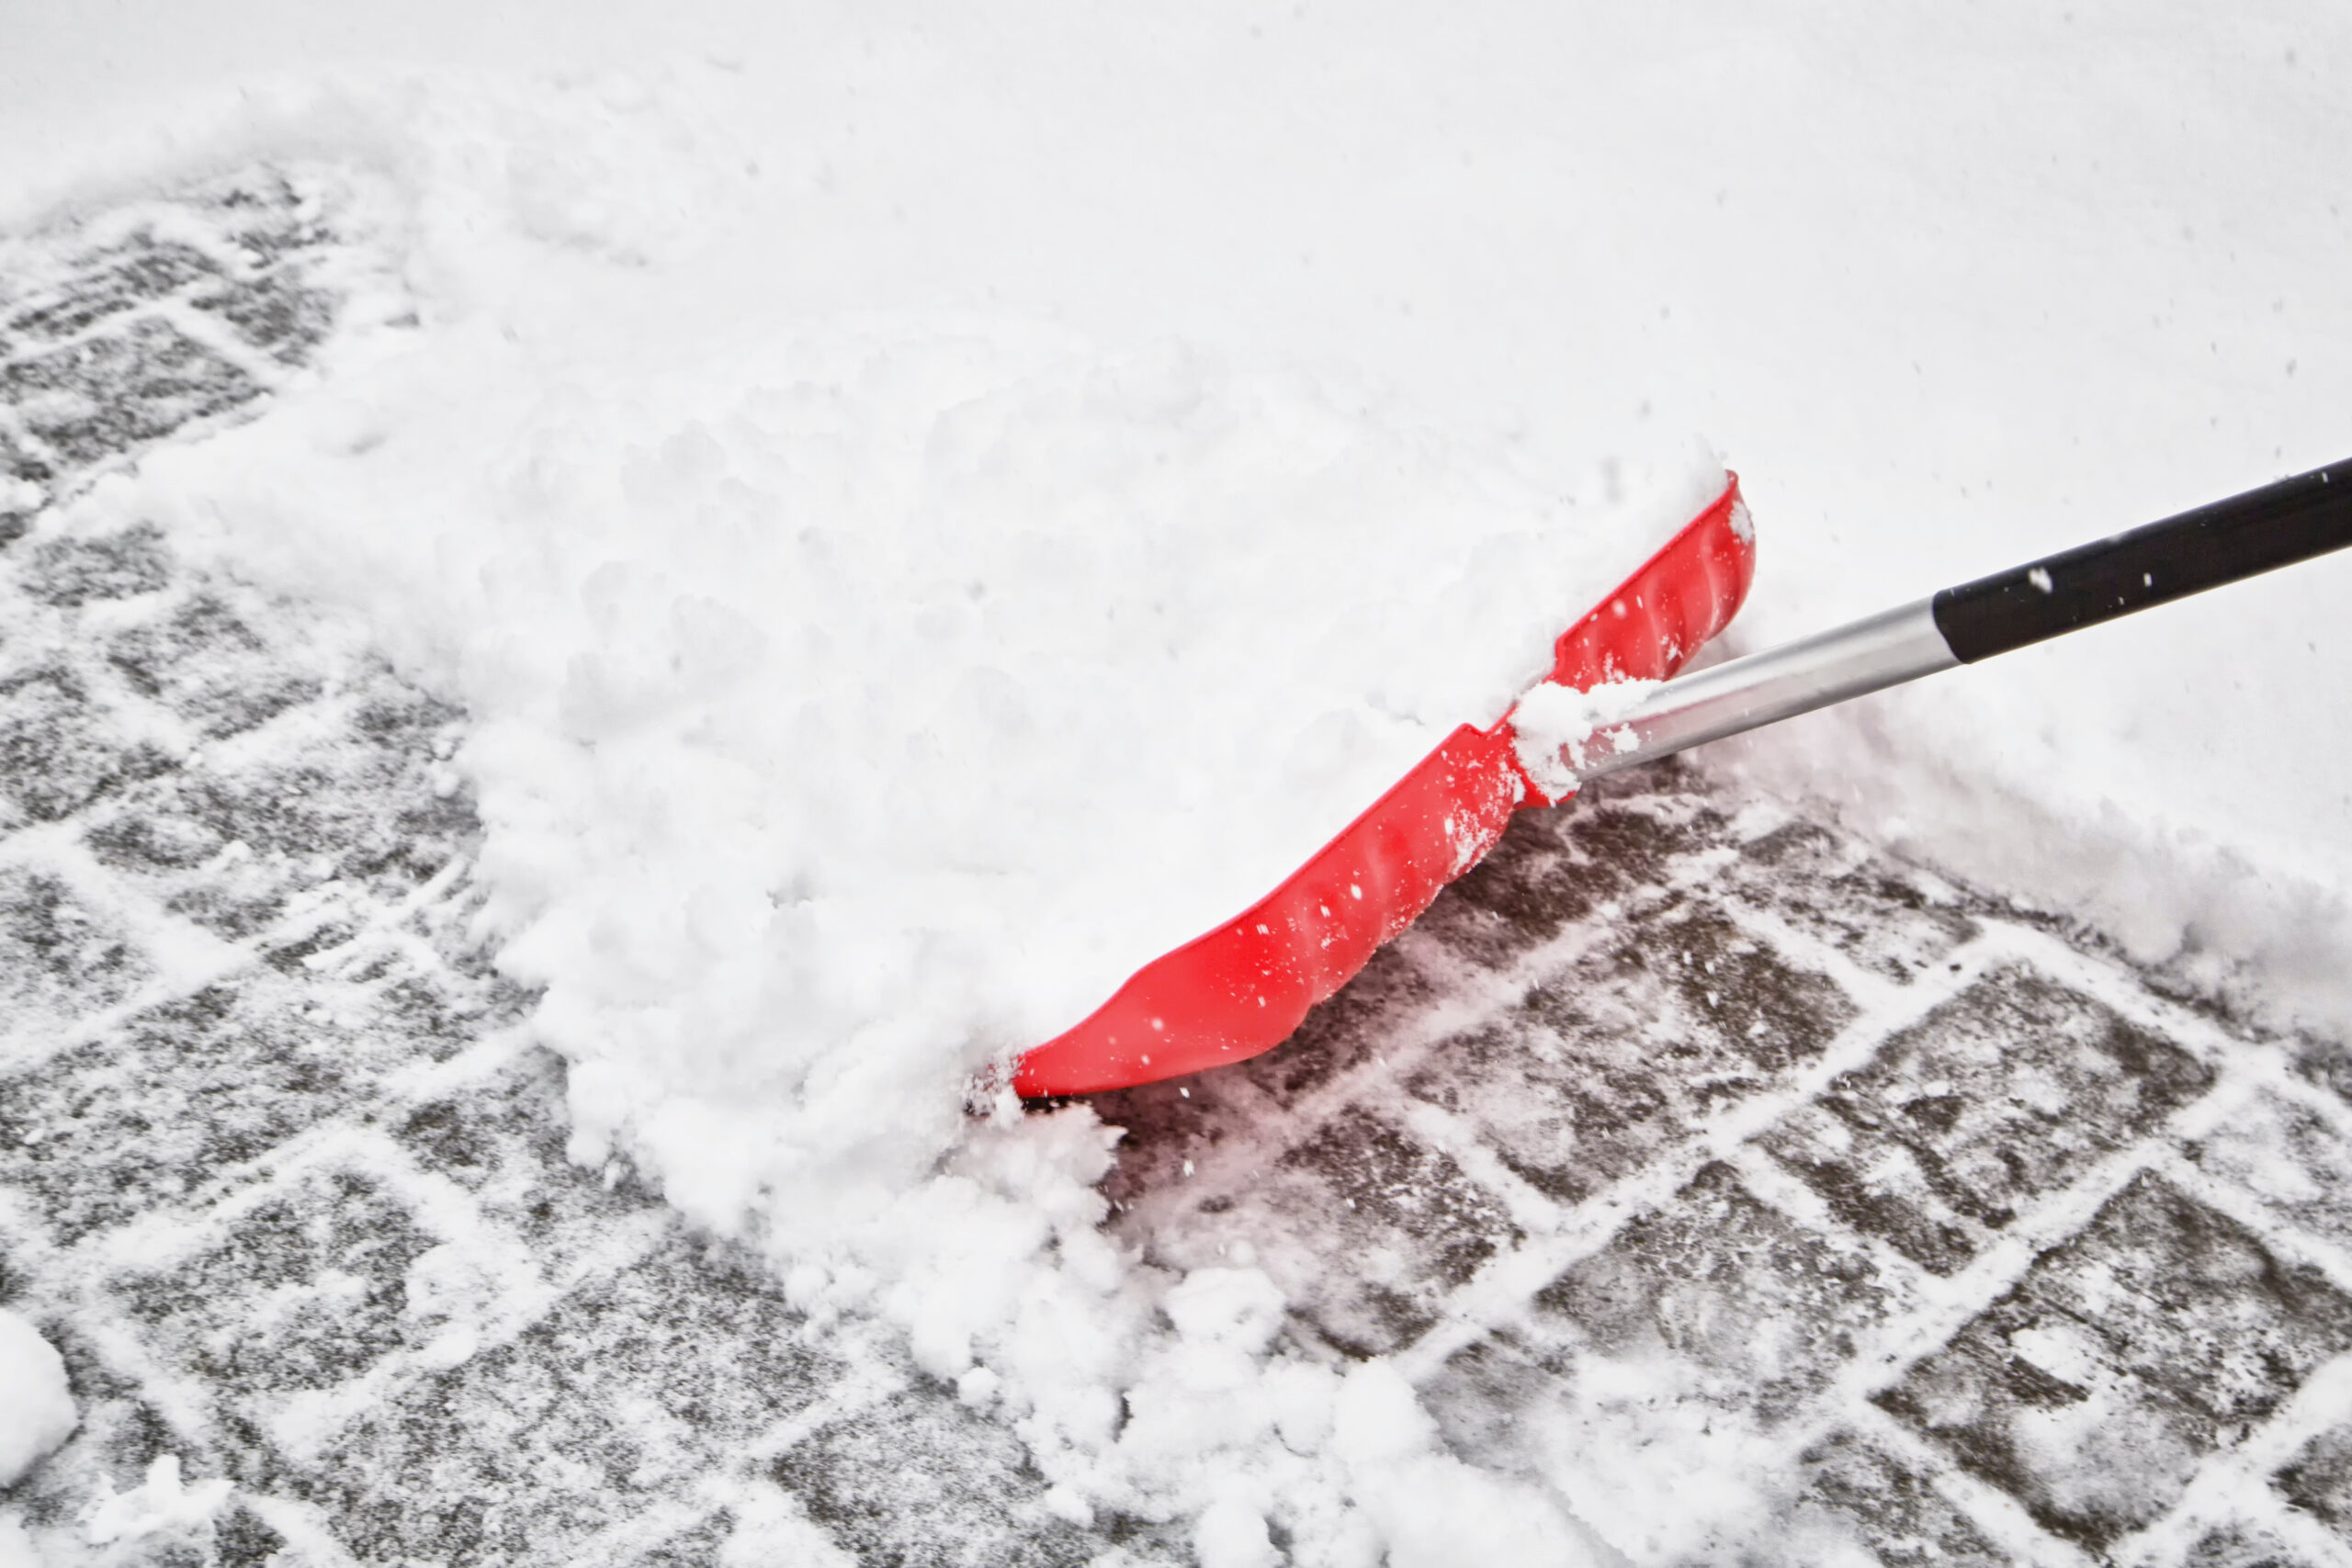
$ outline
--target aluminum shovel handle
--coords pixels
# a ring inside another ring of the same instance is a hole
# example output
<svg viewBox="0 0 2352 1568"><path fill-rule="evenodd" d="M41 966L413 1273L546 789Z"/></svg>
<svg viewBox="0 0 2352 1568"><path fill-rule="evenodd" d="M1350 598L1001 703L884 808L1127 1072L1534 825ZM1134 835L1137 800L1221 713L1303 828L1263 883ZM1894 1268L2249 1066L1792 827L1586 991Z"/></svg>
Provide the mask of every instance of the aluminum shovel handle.
<svg viewBox="0 0 2352 1568"><path fill-rule="evenodd" d="M1616 747L1591 747L1577 774L1587 781L1716 739L2352 546L2352 460L2346 460L1938 592L1929 598L1775 649L1677 678L1609 728Z"/></svg>

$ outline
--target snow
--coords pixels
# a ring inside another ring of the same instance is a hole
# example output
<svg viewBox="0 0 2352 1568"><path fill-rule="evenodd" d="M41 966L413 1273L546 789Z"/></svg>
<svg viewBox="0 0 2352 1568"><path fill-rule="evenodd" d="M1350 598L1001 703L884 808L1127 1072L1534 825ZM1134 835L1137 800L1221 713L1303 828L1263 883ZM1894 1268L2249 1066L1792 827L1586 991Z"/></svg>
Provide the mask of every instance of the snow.
<svg viewBox="0 0 2352 1568"><path fill-rule="evenodd" d="M184 1485L179 1457L167 1453L153 1459L140 1486L117 1494L102 1483L101 1495L94 1500L85 1520L85 1532L89 1544L101 1546L153 1534L191 1529L213 1517L233 1491L233 1483L223 1477Z"/></svg>
<svg viewBox="0 0 2352 1568"><path fill-rule="evenodd" d="M1530 690L1512 711L1515 754L1530 780L1551 799L1564 799L1579 788L1578 770L1587 767L1590 747L1604 743L1614 755L1633 750L1639 743L1629 728L1615 727L1658 689L1659 682L1630 680L1605 682L1585 691L1546 681Z"/></svg>
<svg viewBox="0 0 2352 1568"><path fill-rule="evenodd" d="M1759 579L1736 643L1756 649L2343 455L2352 304L2340 287L2352 14L2305 1L2245 7L1996 5L1961 14L1688 4L1605 18L1508 5L1381 15L1234 5L1147 19L1035 3L978 17L681 5L288 13L262 6L116 8L96 50L85 7L37 0L0 70L0 207L99 202L256 152L294 166L390 264L345 280L363 330L266 420L102 484L52 528L150 515L279 585L350 605L397 656L465 697L504 964L551 988L537 1029L571 1057L575 1156L635 1159L698 1222L759 1240L808 1311L890 1317L924 1367L1016 1426L1072 1514L1108 1505L1191 1517L1203 1554L1250 1562L1272 1517L1301 1562L1582 1553L1561 1504L1459 1467L1412 1421L1410 1390L1376 1363L1340 1377L1266 1338L1263 1276L1175 1280L1117 1255L1098 1229L1110 1136L1087 1112L963 1119L967 1072L1069 1021L1139 958L1223 918L1452 721L1492 715L1540 665L1540 637L1703 476L1675 431L1702 430L1732 458L1762 520ZM1825 799L1874 836L2113 932L2129 949L2292 1021L2352 1021L2352 819L2339 558L2300 569L1713 748L1708 765L1764 790ZM1108 604L1222 664L1216 723L1168 724L1167 666L1074 613ZM1308 582L1334 594L1273 682L1250 638ZM1470 648L1446 634L1496 593L1510 604ZM1298 555L1271 548L1273 514L1315 529ZM1167 561L1105 520L1149 518ZM1512 553L1540 519L1565 555ZM1244 808L1224 784L1283 780Z"/></svg>
<svg viewBox="0 0 2352 1568"><path fill-rule="evenodd" d="M0 1307L0 1490L15 1485L38 1461L64 1441L80 1420L62 1358L33 1325L15 1312Z"/></svg>

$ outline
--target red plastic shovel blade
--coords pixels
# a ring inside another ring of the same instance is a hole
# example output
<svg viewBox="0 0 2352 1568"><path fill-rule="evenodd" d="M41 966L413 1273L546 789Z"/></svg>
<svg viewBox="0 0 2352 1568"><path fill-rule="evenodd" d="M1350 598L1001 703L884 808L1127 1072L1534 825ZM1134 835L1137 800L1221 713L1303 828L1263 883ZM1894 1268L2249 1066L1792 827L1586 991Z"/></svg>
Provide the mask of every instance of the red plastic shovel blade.
<svg viewBox="0 0 2352 1568"><path fill-rule="evenodd" d="M1412 923L1449 881L1470 870L1494 845L1521 805L1552 805L1520 770L1508 718L1485 730L1464 725L1267 897L1230 921L1142 967L1091 1017L1021 1058L1013 1087L1023 1097L1082 1094L1173 1077L1257 1055L1286 1039L1308 1011L1360 971L1380 945ZM1735 475L1718 498L1604 601L1557 639L1552 679L1581 688L1611 679L1665 679L1728 624L1745 598L1754 570L1754 545Z"/></svg>

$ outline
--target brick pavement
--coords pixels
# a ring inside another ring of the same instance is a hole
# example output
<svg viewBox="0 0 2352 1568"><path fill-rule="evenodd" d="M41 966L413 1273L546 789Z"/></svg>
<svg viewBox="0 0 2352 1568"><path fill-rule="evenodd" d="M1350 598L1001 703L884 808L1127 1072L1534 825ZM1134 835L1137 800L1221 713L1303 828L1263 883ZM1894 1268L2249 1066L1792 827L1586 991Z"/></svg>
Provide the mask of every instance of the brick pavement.
<svg viewBox="0 0 2352 1568"><path fill-rule="evenodd" d="M58 1560L174 1564L700 1562L783 1560L811 1527L868 1563L1182 1562L1181 1532L1143 1520L1059 1521L1012 1433L967 1411L878 1331L810 1333L756 1268L681 1225L627 1174L566 1164L559 1063L527 1042L528 997L499 978L467 937L478 822L447 759L465 716L383 663L347 626L185 563L153 526L90 535L43 524L42 507L160 442L254 416L328 337L337 316L337 175L255 170L0 247L1 470L0 697L0 1302L34 1318L65 1353L85 1421L70 1443L1 1501ZM1905 865L1800 814L1669 765L1517 826L1499 850L1281 1051L1241 1068L1100 1100L1129 1138L1109 1185L1119 1237L1170 1266L1255 1260L1305 1303L1285 1332L1303 1355L1398 1357L1463 1458L1550 1484L1634 1562L2352 1564L2352 1054L2336 1042L2269 1037L2071 930ZM208 1525L93 1547L80 1515L165 1453L238 1489Z"/></svg>

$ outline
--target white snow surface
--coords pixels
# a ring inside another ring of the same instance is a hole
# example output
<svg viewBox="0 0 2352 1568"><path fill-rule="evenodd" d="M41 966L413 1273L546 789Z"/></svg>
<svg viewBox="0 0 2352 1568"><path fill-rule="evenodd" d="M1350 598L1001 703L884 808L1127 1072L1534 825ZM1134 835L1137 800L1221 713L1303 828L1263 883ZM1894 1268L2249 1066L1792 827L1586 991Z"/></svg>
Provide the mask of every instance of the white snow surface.
<svg viewBox="0 0 2352 1568"><path fill-rule="evenodd" d="M155 1534L187 1530L213 1517L235 1489L226 1478L215 1478L190 1484L184 1483L179 1456L166 1453L153 1460L140 1485L126 1492L115 1492L102 1481L101 1495L91 1502L83 1525L88 1543L101 1546Z"/></svg>
<svg viewBox="0 0 2352 1568"><path fill-rule="evenodd" d="M1354 568L1345 516L1376 538L1605 514L1610 567L1698 476L1675 431L1704 430L1740 469L1760 523L1761 569L1736 644L1755 648L2345 455L2352 387L2352 200L2342 197L2352 12L2317 0L1919 8L1686 3L1606 15L1520 3L1386 12L1227 3L1150 17L1033 1L972 15L680 0L575 10L533 1L295 14L252 0L193 7L26 0L0 78L0 209L101 207L255 152L297 164L388 243L391 274L346 279L366 331L260 424L157 457L80 502L88 521L141 513L215 536L242 570L359 609L386 645L466 697L505 963L552 986L539 1027L574 1059L575 1154L629 1153L696 1219L761 1239L812 1313L878 1311L905 1325L924 1365L1015 1423L1073 1517L1102 1505L1184 1513L1205 1561L1258 1561L1277 1517L1297 1562L1583 1561L1573 1509L1445 1457L1393 1368L1332 1372L1274 1349L1279 1293L1253 1269L1169 1279L1120 1256L1098 1228L1109 1134L1086 1113L962 1120L961 1073L1076 1006L1128 958L1073 908L1051 948L1007 942L975 891L1008 864L1119 888L1182 937L1227 912L1089 858L1078 820L988 810L966 758L1012 762L1058 807L1163 763L1152 689L1073 684L1059 709L977 672L989 602L1054 605L1057 582L1142 582L1151 558L1076 558L1114 516L1182 526L1195 547L1311 512L1326 569ZM2324 560L1702 752L1727 773L1813 798L1964 875L2084 919L2285 1022L2352 1023L2352 693L2340 631L2352 560ZM1250 706L1295 728L1229 739L1340 799L1530 672L1534 624L1506 621L1475 660L1432 629L1527 561L1447 551L1396 665L1317 664L1358 684ZM1160 605L1175 630L1252 633L1290 586L1185 560ZM922 901L920 946L841 878L870 854ZM1211 835L1277 863L1312 832L1251 808ZM952 513L1039 541L973 579ZM1020 622L1031 655L1099 649ZM1162 779L1170 810L1242 810ZM1043 721L1085 707L1091 743ZM1632 430L1631 462L1583 479Z"/></svg>
<svg viewBox="0 0 2352 1568"><path fill-rule="evenodd" d="M33 1325L17 1313L0 1307L0 1490L15 1485L43 1457L56 1449L72 1432L80 1419L62 1358Z"/></svg>
<svg viewBox="0 0 2352 1568"><path fill-rule="evenodd" d="M790 232L676 240L611 190L679 192L718 154L685 118L693 80L665 98L475 79L396 95L341 92L249 131L318 159L339 147L384 169L379 182L317 171L322 206L389 237L398 275L348 278L374 328L265 420L155 455L61 511L60 527L160 519L185 538L217 533L238 565L357 606L396 650L464 699L477 723L458 763L479 785L501 963L547 990L536 1026L568 1055L582 1158L621 1137L696 1217L733 1226L752 1208L796 1258L855 1231L957 1142L967 1078L1077 1022L1134 971L1266 895L1463 722L1490 723L1548 669L1554 638L1722 490L1723 466L1700 446L1630 429L1584 463L1406 419L1294 371L1240 369L1184 344L1109 352L1053 326L968 313L805 317L720 274ZM614 125L616 97L648 123ZM586 174L561 157L598 148Z"/></svg>
<svg viewBox="0 0 2352 1568"><path fill-rule="evenodd" d="M1619 724L1660 687L1655 680L1608 681L1585 691L1547 680L1524 694L1511 714L1516 755L1528 778L1551 799L1562 800L1580 788L1580 772L1595 753L1622 755L1639 745L1633 730Z"/></svg>

